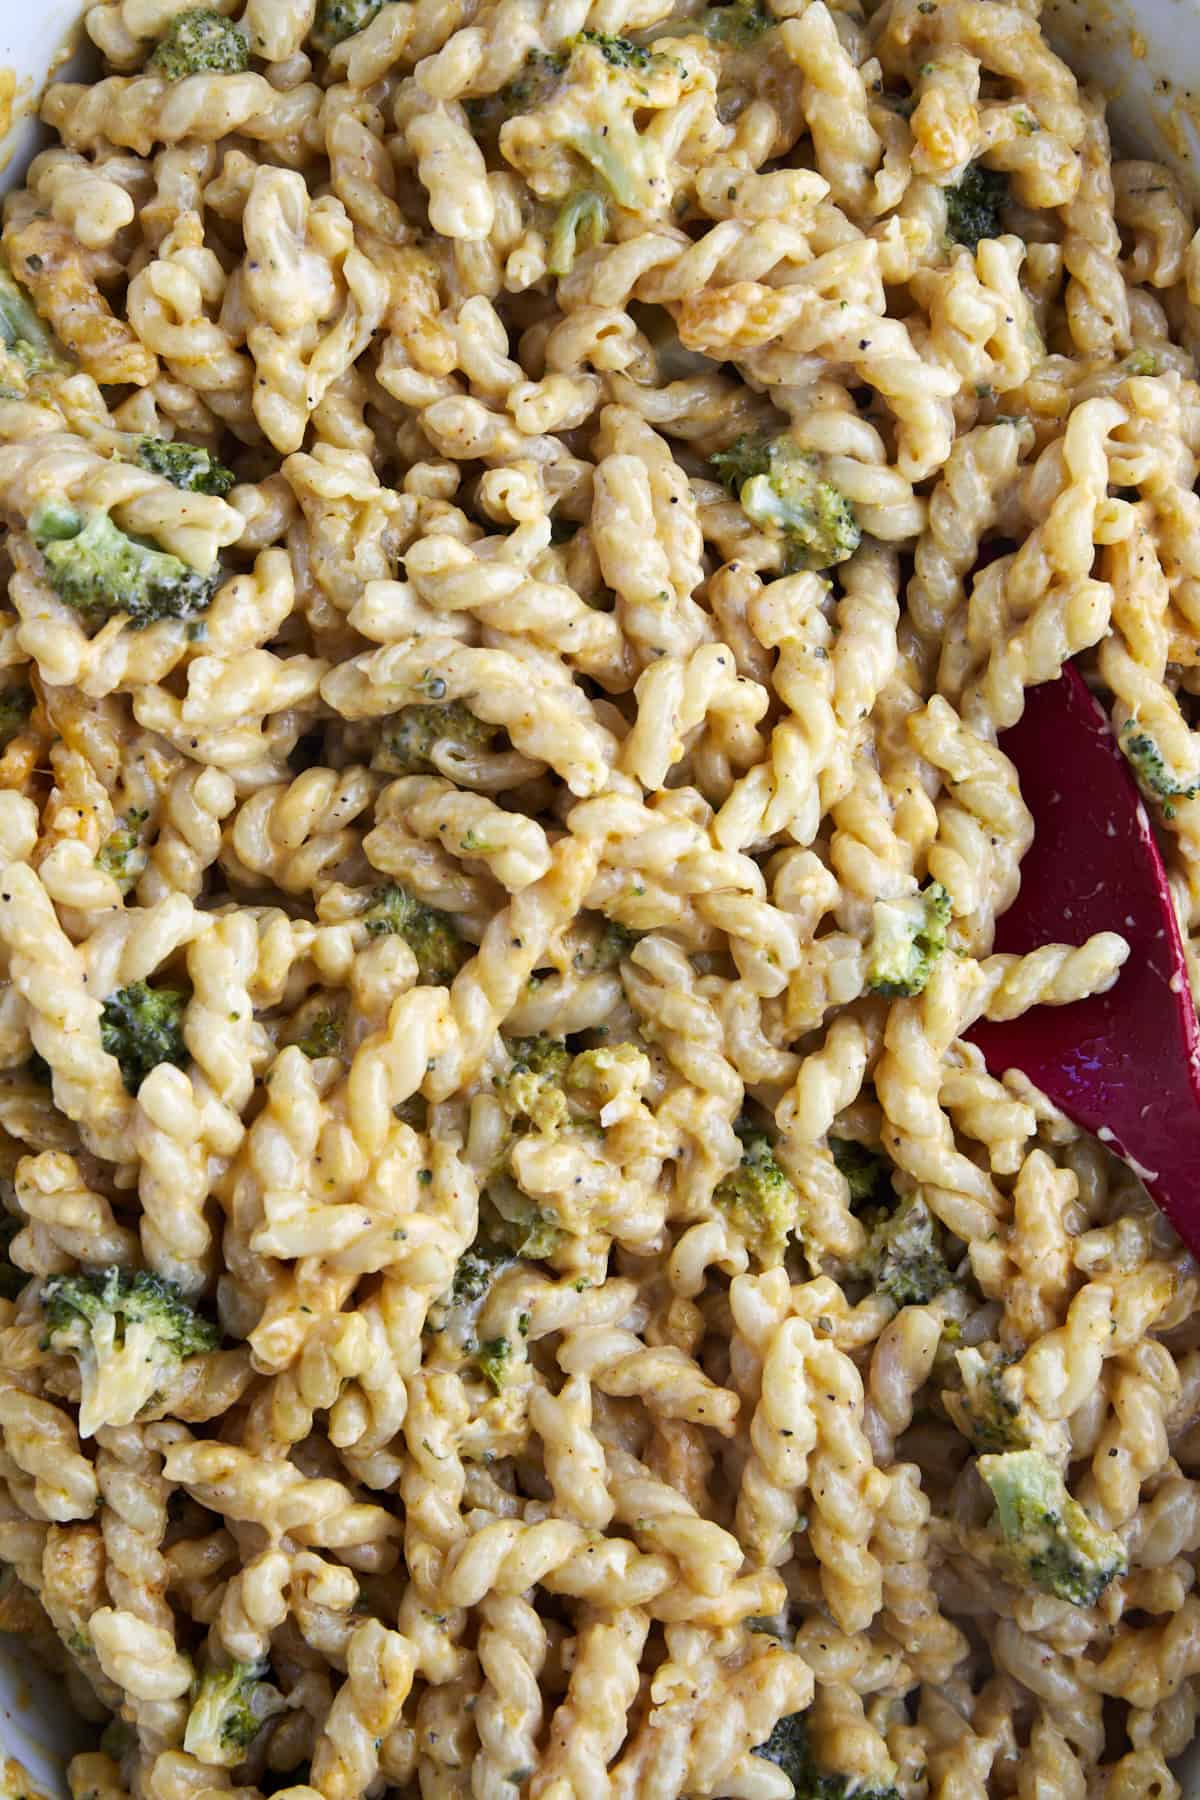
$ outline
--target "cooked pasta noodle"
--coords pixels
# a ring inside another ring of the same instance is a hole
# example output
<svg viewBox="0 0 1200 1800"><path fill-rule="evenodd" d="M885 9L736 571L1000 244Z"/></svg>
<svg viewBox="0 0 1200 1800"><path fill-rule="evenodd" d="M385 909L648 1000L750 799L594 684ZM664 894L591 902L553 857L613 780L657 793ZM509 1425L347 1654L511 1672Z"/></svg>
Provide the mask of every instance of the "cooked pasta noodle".
<svg viewBox="0 0 1200 1800"><path fill-rule="evenodd" d="M1107 990L1131 952L1117 932L995 953L1034 827L1000 736L1069 658L1085 671L1144 781L1193 972L1200 969L1199 392L1193 358L1200 232L1174 177L1112 150L1103 107L1010 0L561 0L93 0L94 81L52 84L41 111L55 137L4 203L0 281L0 500L8 603L0 618L0 1145L5 1257L0 1272L0 1623L24 1630L105 1734L69 1768L74 1799L368 1800L389 1788L428 1800L1169 1799L1200 1697L1200 1271L1129 1171L1016 1074L989 1074L968 1028Z"/></svg>

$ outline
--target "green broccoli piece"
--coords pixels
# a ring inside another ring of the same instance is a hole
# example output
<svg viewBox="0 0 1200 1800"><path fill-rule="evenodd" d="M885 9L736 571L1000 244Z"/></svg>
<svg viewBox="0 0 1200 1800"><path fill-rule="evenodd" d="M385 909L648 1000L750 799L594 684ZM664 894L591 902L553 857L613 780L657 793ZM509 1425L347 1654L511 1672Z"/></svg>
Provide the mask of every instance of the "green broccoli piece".
<svg viewBox="0 0 1200 1800"><path fill-rule="evenodd" d="M874 907L873 928L867 954L866 983L871 990L887 997L912 996L924 990L934 963L944 950L951 911L950 896L942 885L932 881L919 893L906 901L877 901Z"/></svg>
<svg viewBox="0 0 1200 1800"><path fill-rule="evenodd" d="M40 1301L46 1328L45 1346L56 1353L73 1355L78 1363L81 1385L79 1428L82 1436L91 1436L102 1424L128 1425L154 1395L167 1384L183 1359L216 1349L220 1337L216 1327L197 1315L174 1284L149 1271L113 1267L50 1277L41 1290Z"/></svg>
<svg viewBox="0 0 1200 1800"><path fill-rule="evenodd" d="M1038 1450L1023 1450L979 1457L978 1471L991 1490L997 1505L996 1515L1005 1545L1004 1561L1011 1573L1031 1579L1042 1590L1078 1607L1093 1606L1110 1582L1128 1568L1126 1552L1119 1537L1097 1526L1068 1492L1058 1468Z"/></svg>
<svg viewBox="0 0 1200 1800"><path fill-rule="evenodd" d="M231 21L209 8L195 7L175 15L149 59L147 69L174 82L198 73L243 73L250 66L247 39Z"/></svg>
<svg viewBox="0 0 1200 1800"><path fill-rule="evenodd" d="M480 1371L496 1393L500 1392L505 1385L513 1353L510 1341L503 1336L481 1344L476 1353L476 1361Z"/></svg>
<svg viewBox="0 0 1200 1800"><path fill-rule="evenodd" d="M294 1042L304 1055L314 1060L339 1054L341 1042L341 1024L336 1014L330 1010L316 1012L308 1019L304 1033Z"/></svg>
<svg viewBox="0 0 1200 1800"><path fill-rule="evenodd" d="M781 1262L789 1236L799 1223L800 1195L776 1162L767 1133L745 1127L738 1129L744 1147L740 1166L718 1184L713 1198L761 1262L768 1266Z"/></svg>
<svg viewBox="0 0 1200 1800"><path fill-rule="evenodd" d="M95 857L96 865L111 876L123 893L128 893L147 865L148 857L141 841L140 829L148 817L147 810L134 808L128 811L102 844Z"/></svg>
<svg viewBox="0 0 1200 1800"><path fill-rule="evenodd" d="M496 1078L495 1086L502 1101L511 1114L529 1119L541 1132L554 1132L567 1120L568 1108L564 1090L572 1060L564 1041L543 1036L511 1041L509 1048L514 1060L509 1072Z"/></svg>
<svg viewBox="0 0 1200 1800"><path fill-rule="evenodd" d="M599 130L574 122L565 133L563 139L594 171L605 183L620 206L634 210L644 204L648 192L644 173L645 161L638 133L629 120L615 120Z"/></svg>
<svg viewBox="0 0 1200 1800"><path fill-rule="evenodd" d="M569 59L569 51L549 52L531 48L527 52L521 74L503 86L497 93L470 98L465 102L465 109L474 127L482 133L493 132L507 119L518 113L535 109L549 100L560 85Z"/></svg>
<svg viewBox="0 0 1200 1800"><path fill-rule="evenodd" d="M418 901L398 884L387 884L376 891L372 905L364 915L365 930L372 936L396 934L402 936L416 957L420 981L426 985L448 985L472 953L463 941L451 916Z"/></svg>
<svg viewBox="0 0 1200 1800"><path fill-rule="evenodd" d="M980 241L1001 235L1001 216L1009 197L1009 180L1003 172L986 168L980 163L971 163L958 183L945 189L948 234L954 242L975 251Z"/></svg>
<svg viewBox="0 0 1200 1800"><path fill-rule="evenodd" d="M287 1708L282 1694L264 1678L269 1666L263 1661L254 1663L236 1662L225 1668L208 1670L193 1683L183 1749L206 1764L232 1768L245 1759L245 1752L267 1720Z"/></svg>
<svg viewBox="0 0 1200 1800"><path fill-rule="evenodd" d="M864 1786L848 1776L820 1769L811 1748L806 1712L784 1716L776 1724L767 1740L752 1753L777 1765L792 1782L795 1800L900 1800L897 1789Z"/></svg>
<svg viewBox="0 0 1200 1800"><path fill-rule="evenodd" d="M663 57L626 39L587 29L556 52L529 49L521 73L494 94L469 98L464 105L476 137L494 137L506 119L549 103L561 85L574 51L587 45L597 50L606 64L616 69L644 72ZM609 121L600 131L577 121L569 126L562 138L596 171L619 203L626 208L641 206L648 194L641 143L632 118ZM585 226L595 232L599 221L595 212L574 214L569 201L559 217L553 254L565 273L573 251L571 234Z"/></svg>
<svg viewBox="0 0 1200 1800"><path fill-rule="evenodd" d="M963 1385L961 1393L946 1395L947 1405L959 1427L977 1450L991 1453L1027 1449L1030 1444L1030 1434L1022 1412L1019 1383L1012 1359L997 1352L988 1356L973 1346L956 1351L956 1359Z"/></svg>
<svg viewBox="0 0 1200 1800"><path fill-rule="evenodd" d="M4 262L0 259L0 346L23 383L36 375L65 372L69 365L64 352L49 329L42 321L29 297L17 282Z"/></svg>
<svg viewBox="0 0 1200 1800"><path fill-rule="evenodd" d="M1126 357L1123 365L1125 372L1131 376L1150 377L1160 374L1160 365L1158 356L1146 347L1136 349Z"/></svg>
<svg viewBox="0 0 1200 1800"><path fill-rule="evenodd" d="M188 995L177 989L154 989L141 980L115 991L104 1001L101 1011L101 1036L103 1049L118 1060L127 1090L135 1096L146 1074L164 1061L182 1067L189 1059L182 1031L182 1018Z"/></svg>
<svg viewBox="0 0 1200 1800"><path fill-rule="evenodd" d="M926 1303L953 1283L953 1276L941 1253L938 1227L925 1202L918 1196L913 1196L877 1225L871 1236L869 1254L874 1288L900 1307Z"/></svg>
<svg viewBox="0 0 1200 1800"><path fill-rule="evenodd" d="M18 683L0 692L0 748L4 748L26 728L34 700L33 691L27 683Z"/></svg>
<svg viewBox="0 0 1200 1800"><path fill-rule="evenodd" d="M495 734L495 727L480 720L459 701L441 705L411 705L400 710L393 718L385 743L386 749L402 773L423 773L436 769L433 754L438 744L446 743L465 753L484 752Z"/></svg>
<svg viewBox="0 0 1200 1800"><path fill-rule="evenodd" d="M711 6L700 17L700 28L710 40L741 48L751 46L779 22L759 0L732 0L729 4Z"/></svg>
<svg viewBox="0 0 1200 1800"><path fill-rule="evenodd" d="M631 1067L641 1063L642 1053L635 1045L628 1043L603 1043L577 1053L573 1056L566 1078L567 1089L579 1096L608 1093L611 1077L624 1066Z"/></svg>
<svg viewBox="0 0 1200 1800"><path fill-rule="evenodd" d="M324 55L328 55L342 41L363 31L374 19L381 9L384 0L319 0L310 40L314 48Z"/></svg>
<svg viewBox="0 0 1200 1800"><path fill-rule="evenodd" d="M1120 734L1120 746L1144 794L1160 803L1164 818L1173 819L1175 814L1174 800L1192 800L1200 790L1200 783L1182 783L1169 768L1154 738L1135 720L1128 720Z"/></svg>
<svg viewBox="0 0 1200 1800"><path fill-rule="evenodd" d="M216 460L206 449L180 441L144 436L138 440L134 459L140 467L164 477L180 490L199 492L223 498L231 491L236 479L234 473Z"/></svg>
<svg viewBox="0 0 1200 1800"><path fill-rule="evenodd" d="M849 501L833 484L821 478L819 457L800 449L787 434L777 437L743 434L726 450L714 454L709 461L754 525L783 542L785 570L823 569L846 561L858 547L862 534Z"/></svg>
<svg viewBox="0 0 1200 1800"><path fill-rule="evenodd" d="M493 1219L491 1223L494 1237L515 1256L535 1261L549 1257L558 1248L565 1234L555 1218L544 1213L516 1185L506 1174L498 1173L491 1177L486 1190L486 1196Z"/></svg>
<svg viewBox="0 0 1200 1800"><path fill-rule="evenodd" d="M555 276L569 275L579 251L593 248L603 242L608 222L607 204L603 196L593 190L584 190L570 196L561 206L548 238L547 269Z"/></svg>
<svg viewBox="0 0 1200 1800"><path fill-rule="evenodd" d="M502 1246L479 1237L458 1260L450 1295L450 1303L455 1306L471 1306L486 1295L498 1275L514 1261L511 1251Z"/></svg>
<svg viewBox="0 0 1200 1800"><path fill-rule="evenodd" d="M177 557L120 530L105 512L85 517L68 506L48 502L30 520L31 535L42 556L50 586L93 627L116 615L125 614L134 628L142 628L158 620L190 618L208 608L216 588L216 574L206 577Z"/></svg>
<svg viewBox="0 0 1200 1800"><path fill-rule="evenodd" d="M848 1183L852 1208L856 1209L867 1202L886 1204L891 1196L891 1166L885 1156L871 1151L856 1141L830 1137L829 1146L835 1164Z"/></svg>
<svg viewBox="0 0 1200 1800"><path fill-rule="evenodd" d="M642 934L614 920L603 918L597 938L588 948L578 951L573 958L575 968L582 971L598 971L614 968L628 956Z"/></svg>
<svg viewBox="0 0 1200 1800"><path fill-rule="evenodd" d="M654 53L623 37L585 28L573 42L591 45L598 50L606 62L615 68L636 70L642 72L649 70L654 59Z"/></svg>
<svg viewBox="0 0 1200 1800"><path fill-rule="evenodd" d="M497 1216L488 1218L485 1226L469 1249L459 1258L451 1287L430 1309L428 1328L434 1332L447 1334L465 1354L475 1352L475 1321L496 1279L514 1260L514 1250L501 1241L504 1227Z"/></svg>

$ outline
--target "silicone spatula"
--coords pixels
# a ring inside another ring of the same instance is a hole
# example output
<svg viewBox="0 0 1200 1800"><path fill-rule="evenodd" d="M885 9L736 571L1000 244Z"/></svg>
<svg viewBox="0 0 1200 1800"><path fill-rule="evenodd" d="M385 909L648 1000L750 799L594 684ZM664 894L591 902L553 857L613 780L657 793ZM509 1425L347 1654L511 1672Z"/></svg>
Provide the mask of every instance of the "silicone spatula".
<svg viewBox="0 0 1200 1800"><path fill-rule="evenodd" d="M1070 1119L1128 1161L1184 1240L1200 1253L1200 1033L1166 875L1143 803L1108 721L1076 670L1069 665L1058 680L1028 691L1023 717L999 742L1015 765L1035 826L1034 842L1022 863L1019 896L997 925L997 949L1023 953L1051 941L1081 944L1096 931L1118 931L1132 949L1115 985L1108 992L1062 1008L1038 1007L1016 1021L979 1024L969 1033L995 1076L1013 1068L1023 1071Z"/></svg>

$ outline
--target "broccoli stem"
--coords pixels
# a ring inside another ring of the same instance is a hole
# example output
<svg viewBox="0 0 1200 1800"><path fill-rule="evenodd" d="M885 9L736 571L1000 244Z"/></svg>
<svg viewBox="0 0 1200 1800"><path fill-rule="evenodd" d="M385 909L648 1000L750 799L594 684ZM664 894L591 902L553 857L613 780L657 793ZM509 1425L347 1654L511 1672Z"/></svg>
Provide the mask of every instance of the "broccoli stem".
<svg viewBox="0 0 1200 1800"><path fill-rule="evenodd" d="M595 247L602 242L607 226L607 208L603 197L591 189L568 197L560 209L548 240L547 267L553 275L562 276L569 274L579 251Z"/></svg>
<svg viewBox="0 0 1200 1800"><path fill-rule="evenodd" d="M16 281L4 261L0 258L0 341L7 352L20 365L26 376L52 371L62 373L68 366L65 354L50 330L42 321L29 297Z"/></svg>

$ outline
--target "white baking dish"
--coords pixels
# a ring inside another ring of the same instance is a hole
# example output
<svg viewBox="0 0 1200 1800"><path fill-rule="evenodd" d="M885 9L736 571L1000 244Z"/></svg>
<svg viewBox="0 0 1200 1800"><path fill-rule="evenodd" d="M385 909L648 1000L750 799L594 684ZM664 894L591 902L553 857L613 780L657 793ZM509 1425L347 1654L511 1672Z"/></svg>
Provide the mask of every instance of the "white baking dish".
<svg viewBox="0 0 1200 1800"><path fill-rule="evenodd" d="M1114 129L1125 150L1167 161L1183 179L1200 188L1200 0L1045 0L1044 21L1050 37L1081 76L1100 85L1112 102ZM0 1636L0 1800L30 1796L31 1785L9 1759L17 1759L49 1797L65 1795L64 1762L81 1744L60 1689L34 1666L19 1642ZM37 140L30 115L31 102L51 72L58 73L70 55L83 7L80 0L0 0L0 103L11 86L16 123L0 144L0 191L18 180ZM1185 1800L1200 1800L1200 1741L1180 1772Z"/></svg>

